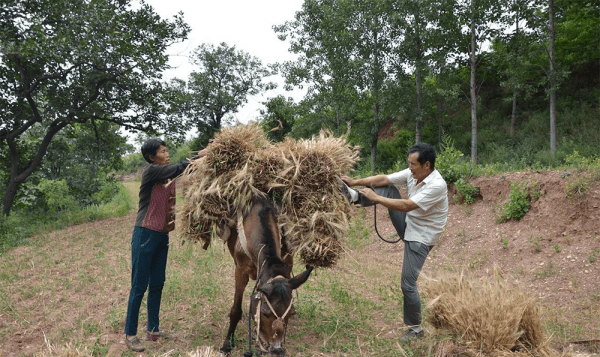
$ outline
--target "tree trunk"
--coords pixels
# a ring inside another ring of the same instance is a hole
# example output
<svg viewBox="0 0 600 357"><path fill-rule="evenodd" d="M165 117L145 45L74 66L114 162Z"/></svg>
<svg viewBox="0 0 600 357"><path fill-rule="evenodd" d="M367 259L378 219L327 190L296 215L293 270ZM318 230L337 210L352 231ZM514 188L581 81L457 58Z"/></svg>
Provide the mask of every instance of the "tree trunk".
<svg viewBox="0 0 600 357"><path fill-rule="evenodd" d="M53 138L61 129L69 124L66 122L55 121L49 128L43 139L33 160L29 163L25 169L19 172L19 151L16 143L15 143L13 135L9 134L6 139L7 144L10 152L11 166L10 176L2 202L3 206L3 214L9 216L19 187L38 167L47 151L47 149Z"/></svg>
<svg viewBox="0 0 600 357"><path fill-rule="evenodd" d="M516 121L517 99L517 82L516 75L514 72L512 75L513 87L512 110L511 114L510 137L514 139L515 133ZM518 56L519 50L519 9L517 9L516 14L516 19L515 23L516 27L515 38L516 38L515 45L515 56L513 66L519 66Z"/></svg>
<svg viewBox="0 0 600 357"><path fill-rule="evenodd" d="M438 127L438 142L441 143L443 142L443 122L445 111L445 101L443 100L439 102L438 103L438 110L439 114Z"/></svg>
<svg viewBox="0 0 600 357"><path fill-rule="evenodd" d="M371 172L373 176L375 173L375 162L377 155L378 132L379 128L377 124L376 124L374 132L371 139L371 158L370 162L371 166Z"/></svg>
<svg viewBox="0 0 600 357"><path fill-rule="evenodd" d="M550 150L552 155L554 156L556 151L556 107L555 109L556 101L556 84L555 61L555 49L554 45L555 39L554 16L554 0L549 0L549 37L550 45L549 43L550 79Z"/></svg>
<svg viewBox="0 0 600 357"><path fill-rule="evenodd" d="M339 135L341 135L340 120L340 105L338 104L336 105L336 109L337 133Z"/></svg>
<svg viewBox="0 0 600 357"><path fill-rule="evenodd" d="M422 105L422 74L421 65L422 59L420 38L419 27L420 20L419 16L418 7L414 14L415 18L415 27L416 34L415 38L416 62L416 75L417 105L416 128L415 142L419 144L422 140L422 126L423 122Z"/></svg>
<svg viewBox="0 0 600 357"><path fill-rule="evenodd" d="M517 96L517 89L513 88L512 109L511 115L510 136L512 138L514 138L515 134L516 118Z"/></svg>
<svg viewBox="0 0 600 357"><path fill-rule="evenodd" d="M417 109L416 126L416 130L415 143L420 143L422 140L422 124L423 120L422 115L422 82L421 84L422 78L422 73L418 65L416 69L417 93Z"/></svg>
<svg viewBox="0 0 600 357"><path fill-rule="evenodd" d="M471 102L471 113L472 131L471 154L471 160L473 165L477 165L477 104L476 81L476 44L475 11L475 0L471 0L471 5L473 12L471 20L471 54L470 58L471 66L470 92Z"/></svg>

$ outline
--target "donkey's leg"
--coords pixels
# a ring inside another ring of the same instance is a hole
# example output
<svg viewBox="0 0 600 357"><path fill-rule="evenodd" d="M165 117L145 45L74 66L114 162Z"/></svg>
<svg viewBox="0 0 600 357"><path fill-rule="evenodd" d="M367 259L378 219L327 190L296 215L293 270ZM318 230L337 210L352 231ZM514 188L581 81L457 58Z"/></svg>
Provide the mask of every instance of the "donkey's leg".
<svg viewBox="0 0 600 357"><path fill-rule="evenodd" d="M226 338L222 347L220 350L223 353L230 353L233 343L233 338L236 327L242 316L242 303L244 290L249 280L249 276L238 266L235 267L235 288L234 301L229 314L230 323Z"/></svg>

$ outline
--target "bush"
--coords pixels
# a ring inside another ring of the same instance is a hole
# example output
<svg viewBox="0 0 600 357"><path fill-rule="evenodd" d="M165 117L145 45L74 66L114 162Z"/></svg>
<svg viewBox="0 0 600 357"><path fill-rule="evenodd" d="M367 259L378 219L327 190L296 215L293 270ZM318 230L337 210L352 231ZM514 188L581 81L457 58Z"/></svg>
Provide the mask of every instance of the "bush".
<svg viewBox="0 0 600 357"><path fill-rule="evenodd" d="M467 158L465 158L463 153L455 147L454 140L448 135L444 135L441 146L436 158L435 168L437 169L448 184L456 182L462 178L467 178L473 176L473 169L471 164Z"/></svg>
<svg viewBox="0 0 600 357"><path fill-rule="evenodd" d="M376 165L376 171L389 172L400 162L406 167L406 154L409 147L413 140L413 135L408 129L403 129L396 132L396 137L392 140L379 140L377 144L377 150L378 152L375 165Z"/></svg>
<svg viewBox="0 0 600 357"><path fill-rule="evenodd" d="M112 176L104 178L100 178L97 180L99 185L101 187L99 191L95 192L92 196L95 202L100 204L110 202L113 198L118 193L121 186L118 181Z"/></svg>
<svg viewBox="0 0 600 357"><path fill-rule="evenodd" d="M48 209L52 211L75 210L78 206L75 199L69 194L69 188L66 179L58 180L50 180L43 178L38 185L39 190L43 196Z"/></svg>
<svg viewBox="0 0 600 357"><path fill-rule="evenodd" d="M457 198L459 202L463 202L467 204L472 204L478 196L480 191L479 188L475 187L469 183L463 178L458 179L455 183L458 192L458 196Z"/></svg>
<svg viewBox="0 0 600 357"><path fill-rule="evenodd" d="M137 171L141 169L147 165L147 163L143 157L141 153L133 153L135 154L130 154L122 158L123 162L122 169L117 173L122 174L129 174Z"/></svg>
<svg viewBox="0 0 600 357"><path fill-rule="evenodd" d="M129 213L134 206L134 204L129 197L127 190L122 184L116 181L117 192L107 203L89 205L80 209L70 210L63 209L61 210L54 209L44 213L37 211L14 211L8 218L0 213L0 253L18 245L22 244L30 237L40 232L46 232L66 227L96 220L123 216ZM43 184L49 188L44 188L53 198L51 204L60 207L62 206L56 196L60 192L65 192L65 185L64 180L54 181L49 180ZM69 201L68 197L65 201Z"/></svg>
<svg viewBox="0 0 600 357"><path fill-rule="evenodd" d="M519 220L530 210L531 203L538 199L542 193L539 188L538 182L522 182L520 183L510 182L511 190L507 201L500 211L497 221L499 223L512 219Z"/></svg>

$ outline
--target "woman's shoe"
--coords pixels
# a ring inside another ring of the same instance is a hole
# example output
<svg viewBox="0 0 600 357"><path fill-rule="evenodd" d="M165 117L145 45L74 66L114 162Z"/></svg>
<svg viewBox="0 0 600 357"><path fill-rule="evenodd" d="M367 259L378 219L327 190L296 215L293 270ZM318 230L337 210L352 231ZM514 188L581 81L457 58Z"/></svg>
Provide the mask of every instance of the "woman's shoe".
<svg viewBox="0 0 600 357"><path fill-rule="evenodd" d="M145 350L145 347L138 338L137 336L133 336L133 338L129 339L126 334L125 338L126 344L129 349L136 352L141 352Z"/></svg>

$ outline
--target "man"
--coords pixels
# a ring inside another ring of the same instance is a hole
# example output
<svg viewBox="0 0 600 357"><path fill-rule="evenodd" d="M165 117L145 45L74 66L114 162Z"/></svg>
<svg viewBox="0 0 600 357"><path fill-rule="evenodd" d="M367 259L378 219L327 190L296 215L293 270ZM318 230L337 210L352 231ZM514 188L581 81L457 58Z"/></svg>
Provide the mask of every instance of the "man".
<svg viewBox="0 0 600 357"><path fill-rule="evenodd" d="M390 217L395 228L404 242L404 253L401 282L401 287L404 297L404 323L410 327L400 339L404 342L424 336L421 324L421 304L416 282L428 254L441 235L446 224L448 211L447 184L435 167L436 152L432 145L425 143L420 143L408 148L408 169L388 175L377 175L359 179L353 179L347 176L341 176L341 190L351 202L367 206L375 204L381 204L389 209ZM395 186L407 184L408 198L403 199ZM370 186L376 189L364 188L358 191L349 188L346 184L350 186Z"/></svg>

